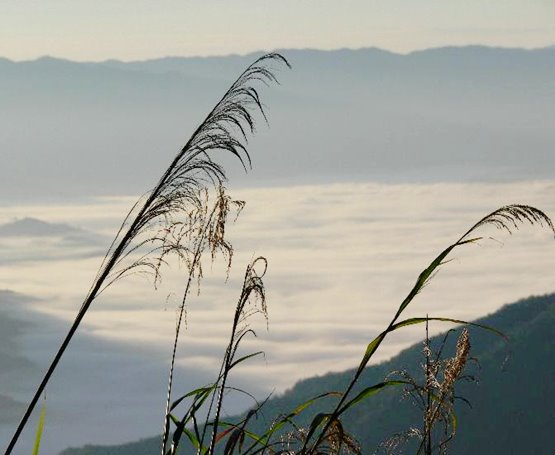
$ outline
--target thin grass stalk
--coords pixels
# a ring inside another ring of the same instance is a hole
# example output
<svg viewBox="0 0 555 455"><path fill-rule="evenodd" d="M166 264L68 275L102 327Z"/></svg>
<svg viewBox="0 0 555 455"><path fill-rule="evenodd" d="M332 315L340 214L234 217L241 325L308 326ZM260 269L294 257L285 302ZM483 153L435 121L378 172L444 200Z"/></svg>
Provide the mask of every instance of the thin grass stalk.
<svg viewBox="0 0 555 455"><path fill-rule="evenodd" d="M207 416L203 426L203 430L200 439L201 444L197 450L197 455L201 455L201 448L207 434L209 419L214 405L219 406L217 404L220 400L220 396L223 396L223 388L225 385L219 386L220 382L226 373L227 361L230 349L228 344L224 358L220 366L217 379L214 384L217 391L218 389L218 394L216 395L215 391L212 393L207 412ZM236 332L237 322L237 316L238 306L234 315L234 321L232 329L232 337L230 343L232 343ZM212 444L212 436L216 431L214 421L212 425L212 435L209 437ZM172 451L170 455L174 455L175 448L172 444ZM242 297L244 290L242 290ZM210 450L210 445L208 449Z"/></svg>
<svg viewBox="0 0 555 455"><path fill-rule="evenodd" d="M426 454L431 455L432 451L431 434L431 423L428 418L432 404L431 381L430 343L429 336L429 325L428 314L425 326L426 340L425 338L426 353L425 351L426 365L425 379L426 383L426 406L424 414L425 415L424 424L424 436L426 443ZM423 440L421 444L425 443ZM421 452L419 448L418 453Z"/></svg>
<svg viewBox="0 0 555 455"><path fill-rule="evenodd" d="M262 278L266 271L267 265L266 258L258 257L247 267L241 293L234 314L230 340L227 346L220 368L217 379L208 389L199 389L203 394L205 390L209 390L211 398L203 428L202 435L197 434L197 454L206 453L213 454L216 443L223 435L218 434L218 428L220 424L220 415L223 403L224 392L230 389L227 385L227 378L231 370L240 363L250 358L258 355L263 352L256 352L243 356L236 360L235 358L239 345L245 336L249 334L256 334L249 327L246 320L255 313L260 312L267 318L264 288ZM182 420L177 422L177 427L168 455L172 455L176 453L186 423L191 417L194 421L195 414L199 407L193 404ZM245 312L246 305L250 301L252 293L260 303L252 312ZM262 274L258 275L255 270L255 265L260 262L264 262L264 269ZM210 439L210 444L205 450L204 441L209 427L211 428ZM196 394L196 392L190 392L173 404L172 409L184 398ZM211 420L213 406L215 406L215 417ZM204 394L202 400L203 404L208 394ZM254 399L253 395L240 391L245 393Z"/></svg>
<svg viewBox="0 0 555 455"><path fill-rule="evenodd" d="M425 431L417 452L419 455L423 450L426 455L431 455L436 447L445 449L446 445L453 437L455 433L455 427L451 428L451 433L447 436L447 425L445 429L446 439L433 446L432 441L432 432L434 424L439 417L446 421L446 417L454 417L452 406L445 410L445 401L454 395L454 386L456 381L462 373L466 364L470 347L467 329L463 329L457 343L457 352L451 362L447 361L443 366L443 380L441 384L437 385L440 391L439 396L432 403L434 382L432 372L426 371L426 383L424 392L427 394L427 404L424 415L424 425ZM427 337L427 347L429 352L429 338ZM427 363L428 361L431 354L427 354Z"/></svg>
<svg viewBox="0 0 555 455"><path fill-rule="evenodd" d="M206 420L205 420L201 437L201 443L203 443L207 435L207 431L209 426L209 418L212 413L213 408L217 399L217 396L214 390L211 396L210 402L208 407ZM225 356L223 361L221 363L217 381L214 383L216 388L218 388L218 385L224 373L225 365ZM197 451L197 455L201 455L200 445ZM212 438L210 435L210 441Z"/></svg>
<svg viewBox="0 0 555 455"><path fill-rule="evenodd" d="M237 344L241 339L237 340L237 335L238 327L243 310L250 293L248 286L251 278L252 269L252 265L249 265L245 273L244 284L240 298L235 311L231 334L224 358L223 367L223 373L221 377L221 382L218 391L215 414L213 421L213 425L211 439L208 452L208 455L213 455L215 447L218 427L223 400L223 395L225 390L227 378L231 369L231 365L233 360L233 355L236 350Z"/></svg>
<svg viewBox="0 0 555 455"><path fill-rule="evenodd" d="M240 211L244 203L237 201L231 201L225 193L224 187L220 187L217 200L215 201L214 206L210 213L202 223L201 232L197 235L195 229L195 239L197 243L193 257L193 259L189 265L189 274L182 302L179 308L179 313L178 322L174 339L170 370L169 371L168 390L161 448L163 455L165 452L169 435L169 428L170 412L172 408L178 404L180 400L170 407L176 351L187 298L194 275L194 271L198 268L199 280L201 275L200 267L203 251L207 249L211 250L212 260L215 260L215 251L222 248L228 256L228 270L231 265L231 258L233 254L233 250L230 244L225 241L225 226L230 204L238 205ZM176 440L174 437L169 453L172 454L176 451ZM218 377L221 378L221 370Z"/></svg>
<svg viewBox="0 0 555 455"><path fill-rule="evenodd" d="M217 439L224 394L226 387L227 379L232 368L238 363L252 356L252 354L243 357L236 361L234 361L237 351L241 342L246 335L251 334L256 335L246 321L253 313L252 312L245 312L245 307L251 298L251 294L254 294L254 298L260 300L260 305L259 309L255 309L254 313L261 312L267 319L267 313L265 299L265 292L262 279L266 273L267 267L267 260L263 257L258 257L251 262L247 267L245 274L241 295L237 304L229 343L228 344L222 365L222 371L216 404L216 408L214 418L212 424L212 433L208 451L208 455L213 455L215 450ZM258 262L263 262L263 272L259 275L257 274L255 268ZM242 322L246 325L239 327Z"/></svg>
<svg viewBox="0 0 555 455"><path fill-rule="evenodd" d="M189 273L182 300L179 309L179 313L177 322L175 335L173 343L171 361L168 377L168 385L165 409L161 448L161 455L165 454L169 433L171 395L172 391L175 362L178 342L186 304L186 300L189 293L193 278L193 273ZM202 257L202 247L207 234L208 229L215 213L217 207L214 207L211 213L207 223L204 224L200 239L198 240L197 247L195 251L193 261L189 270L195 270Z"/></svg>
<svg viewBox="0 0 555 455"><path fill-rule="evenodd" d="M221 410L228 375L230 371L232 347L236 335L239 318L239 314L236 312L234 319L231 336L230 343L228 346L224 357L223 370L220 384L218 388L215 413L212 425L212 432L208 451L208 455L213 455L217 436Z"/></svg>

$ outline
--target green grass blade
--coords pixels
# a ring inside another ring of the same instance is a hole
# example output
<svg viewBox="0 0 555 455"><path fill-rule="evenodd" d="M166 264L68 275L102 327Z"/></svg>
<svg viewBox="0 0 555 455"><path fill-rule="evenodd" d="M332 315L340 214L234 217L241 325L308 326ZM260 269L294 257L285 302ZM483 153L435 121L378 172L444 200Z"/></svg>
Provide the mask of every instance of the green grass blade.
<svg viewBox="0 0 555 455"><path fill-rule="evenodd" d="M451 318L435 317L417 317L411 318L396 323L392 325L386 330L377 336L368 344L364 355L357 370L358 375L367 365L370 359L387 335L389 333L404 327L417 324L424 323L427 321L431 321L448 322L458 324L462 324L480 328L491 332L501 337L505 340L507 340L507 336L500 331L492 327L485 325Z"/></svg>
<svg viewBox="0 0 555 455"><path fill-rule="evenodd" d="M356 375L358 376L362 372L368 363L370 359L377 349L389 331L384 331L372 340L367 346L366 350L360 363Z"/></svg>
<svg viewBox="0 0 555 455"><path fill-rule="evenodd" d="M288 424L294 426L293 418L294 418L300 414L312 405L323 398L335 396L341 396L342 394L338 392L326 392L310 399L302 403L286 415L282 416L268 428L264 434L260 435L256 435L253 433L245 432L245 434L253 439L254 443L243 452L246 454L250 453L258 446L264 448L270 447L271 443L271 437L283 427Z"/></svg>
<svg viewBox="0 0 555 455"><path fill-rule="evenodd" d="M272 427L266 434L270 436L287 423L291 423L291 419L302 413L307 408L312 405L320 399L332 396L340 396L343 394L336 392L326 392L306 401L295 408L295 409L275 423Z"/></svg>
<svg viewBox="0 0 555 455"><path fill-rule="evenodd" d="M504 340L508 340L507 336L502 332L490 326L486 325L457 319L441 317L414 317L401 321L397 323L392 326L390 331L393 331L403 327L423 323L427 321L431 321L446 322L465 325L471 326L486 330L504 339Z"/></svg>
<svg viewBox="0 0 555 455"><path fill-rule="evenodd" d="M310 425L306 438L305 446L307 442L308 443L319 427L326 424L332 416L333 416L335 421L337 418L329 413L320 413L315 416Z"/></svg>
<svg viewBox="0 0 555 455"><path fill-rule="evenodd" d="M409 381L397 380L392 380L388 381L385 381L366 388L359 393L359 394L344 405L337 413L338 417L340 415L353 406L365 399L376 394L385 389L392 386L406 385L410 385Z"/></svg>
<svg viewBox="0 0 555 455"><path fill-rule="evenodd" d="M181 402L187 398L194 396L196 400L200 399L204 400L206 396L207 396L216 388L214 384L213 386L199 388L189 392L176 400L172 404L169 411L173 411Z"/></svg>
<svg viewBox="0 0 555 455"><path fill-rule="evenodd" d="M438 267L442 265L447 257L455 247L459 246L461 243L458 242L451 245L444 250L432 261L428 267L421 272L415 284L407 296L401 304L396 314L395 319L401 314L414 298L418 294L431 278ZM464 243L471 243L469 241Z"/></svg>
<svg viewBox="0 0 555 455"><path fill-rule="evenodd" d="M252 353L244 356L232 362L229 368L231 368L230 369L234 367L238 364L251 358L257 356L262 355L265 353L262 351L257 351L259 352Z"/></svg>
<svg viewBox="0 0 555 455"><path fill-rule="evenodd" d="M197 451L198 451L200 446L200 442L194 433L186 428L185 429L184 427L183 432L187 437Z"/></svg>
<svg viewBox="0 0 555 455"><path fill-rule="evenodd" d="M44 426L46 410L46 405L47 404L43 403L40 414L35 438L34 446L32 454L34 455L38 455L39 453L40 445L42 437Z"/></svg>

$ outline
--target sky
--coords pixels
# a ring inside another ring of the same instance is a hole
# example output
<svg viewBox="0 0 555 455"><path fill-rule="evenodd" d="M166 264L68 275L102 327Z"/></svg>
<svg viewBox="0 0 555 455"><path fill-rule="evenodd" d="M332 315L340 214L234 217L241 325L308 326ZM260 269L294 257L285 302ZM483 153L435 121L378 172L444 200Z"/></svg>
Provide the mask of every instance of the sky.
<svg viewBox="0 0 555 455"><path fill-rule="evenodd" d="M280 48L316 48L320 49L355 48L374 46L403 53L418 49L448 45L486 44L494 46L536 48L553 45L555 41L555 2L548 0L471 0L464 1L422 0L279 0L192 0L164 0L157 2L145 0L2 0L0 8L0 56L15 60L26 60L48 55L80 61L109 59L136 60L172 55L187 56L222 55Z"/></svg>

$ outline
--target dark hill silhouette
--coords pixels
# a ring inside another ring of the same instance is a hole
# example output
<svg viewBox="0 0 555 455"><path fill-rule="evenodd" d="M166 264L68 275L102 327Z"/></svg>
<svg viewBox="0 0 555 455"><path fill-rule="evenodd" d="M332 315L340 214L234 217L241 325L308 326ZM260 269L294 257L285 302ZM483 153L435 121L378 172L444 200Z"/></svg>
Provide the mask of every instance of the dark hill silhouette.
<svg viewBox="0 0 555 455"><path fill-rule="evenodd" d="M15 221L0 225L0 237L3 236L29 236L33 237L54 236L61 236L71 234L80 233L80 230L69 225L61 223L49 223L36 218L26 217Z"/></svg>

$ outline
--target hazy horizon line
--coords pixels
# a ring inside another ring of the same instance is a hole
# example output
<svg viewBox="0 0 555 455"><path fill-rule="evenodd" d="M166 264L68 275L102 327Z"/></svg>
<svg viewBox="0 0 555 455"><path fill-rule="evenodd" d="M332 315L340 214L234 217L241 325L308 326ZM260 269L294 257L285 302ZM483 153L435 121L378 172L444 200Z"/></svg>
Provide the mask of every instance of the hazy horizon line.
<svg viewBox="0 0 555 455"><path fill-rule="evenodd" d="M207 59L230 58L240 58L255 55L260 55L271 52L302 51L313 51L325 53L329 52L374 50L397 56L408 56L424 52L448 49L456 49L479 48L502 50L527 51L541 51L555 48L555 42L541 47L513 46L508 46L478 43L470 44L448 44L422 48L418 48L405 52L396 51L381 47L368 45L369 46L355 47L319 48L313 47L291 47L277 48L270 50L259 49L243 53L229 53L202 55L195 54L189 55L173 55L169 54L158 56L153 56L140 59L125 59L113 57L109 57L99 60L78 60L56 55L46 54L39 55L33 58L22 59L18 60L0 55L0 59L8 61L12 63L20 63L35 62L42 59L51 59L79 63L104 63L108 62L135 63L169 59Z"/></svg>

